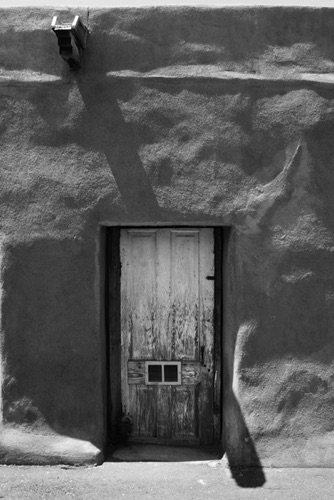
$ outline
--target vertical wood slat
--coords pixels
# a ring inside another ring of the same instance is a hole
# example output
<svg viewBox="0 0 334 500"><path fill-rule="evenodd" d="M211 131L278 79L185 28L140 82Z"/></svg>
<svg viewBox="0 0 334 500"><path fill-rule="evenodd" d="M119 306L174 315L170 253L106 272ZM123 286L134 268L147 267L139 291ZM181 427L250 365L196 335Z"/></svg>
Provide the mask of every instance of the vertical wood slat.
<svg viewBox="0 0 334 500"><path fill-rule="evenodd" d="M124 369L131 354L131 334L132 328L131 303L131 298L128 293L127 286L128 288L129 274L128 264L129 258L129 246L128 241L129 239L127 231L121 230L120 235L120 249L121 271L121 280L120 289L121 303L120 307L121 313L121 339L120 346L121 368L121 389L122 411L126 413L130 412L130 399L127 375L127 370Z"/></svg>
<svg viewBox="0 0 334 500"><path fill-rule="evenodd" d="M157 437L157 405L153 403L157 401L157 386L145 386L137 385L136 388L137 395L136 402L137 423L138 435L140 437Z"/></svg>
<svg viewBox="0 0 334 500"><path fill-rule="evenodd" d="M160 360L172 360L172 345L170 336L171 318L171 276L170 267L171 263L170 244L170 229L160 229L157 235L156 244L156 281L157 295L156 308L157 312L156 317L156 330L157 334L155 359Z"/></svg>
<svg viewBox="0 0 334 500"><path fill-rule="evenodd" d="M131 433L131 437L138 437L139 435L140 421L140 413L138 410L137 412L138 402L139 393L138 389L138 385L130 385L128 389L128 397L130 402L131 400L132 404L132 408L129 408L129 412L131 415L132 429ZM132 411L135 407L136 411Z"/></svg>
<svg viewBox="0 0 334 500"><path fill-rule="evenodd" d="M171 303L172 307L172 351L173 359L196 359L198 355L199 319L199 250L198 246L199 240L199 230L184 229L186 230L171 230L171 253L172 299Z"/></svg>
<svg viewBox="0 0 334 500"><path fill-rule="evenodd" d="M197 396L198 392L198 386L189 386L183 387L176 386L172 388L173 399L172 402L172 418L173 438L180 439L189 439L198 437L199 425L198 404L198 400Z"/></svg>
<svg viewBox="0 0 334 500"><path fill-rule="evenodd" d="M120 230L117 226L113 228L108 228L106 240L107 248L108 277L107 281L109 301L107 305L109 334L109 359L110 421L110 437L112 441L117 440L122 411L121 388L121 354L120 356L121 342L120 309L120 261L119 246Z"/></svg>
<svg viewBox="0 0 334 500"><path fill-rule="evenodd" d="M200 427L201 444L212 444L214 435L213 406L214 354L214 284L213 278L215 274L214 263L214 236L213 229L206 228L201 230L200 237L200 257L199 261L200 273L200 339L201 348L203 349L203 356L201 370L201 383L199 395Z"/></svg>
<svg viewBox="0 0 334 500"><path fill-rule="evenodd" d="M157 304L156 287L156 240L157 232L153 230L141 231L129 230L128 234L129 252L127 265L131 270L127 277L127 285L126 290L128 306L127 314L132 316L132 329L131 333L132 351L129 355L136 359L151 358L155 358L157 348L156 343L156 302Z"/></svg>
<svg viewBox="0 0 334 500"><path fill-rule="evenodd" d="M173 400L172 402L173 395L171 386L156 386L157 393L156 401L157 413L157 437L164 439L172 439L172 416Z"/></svg>
<svg viewBox="0 0 334 500"><path fill-rule="evenodd" d="M214 442L218 443L221 439L222 415L222 387L221 383L222 377L222 345L223 323L223 244L224 232L223 228L215 228L214 233L215 284L214 316L215 320L214 327L215 334L214 341L214 368L213 407L214 429Z"/></svg>
<svg viewBox="0 0 334 500"><path fill-rule="evenodd" d="M156 345L156 230L147 229L125 229L121 231L120 248L122 267L121 299L122 323L122 399L123 411L131 416L133 420L133 436L152 437L152 428L156 434L156 419L155 396L155 388L129 386L128 373L128 358L140 359L145 358L151 359L155 354Z"/></svg>

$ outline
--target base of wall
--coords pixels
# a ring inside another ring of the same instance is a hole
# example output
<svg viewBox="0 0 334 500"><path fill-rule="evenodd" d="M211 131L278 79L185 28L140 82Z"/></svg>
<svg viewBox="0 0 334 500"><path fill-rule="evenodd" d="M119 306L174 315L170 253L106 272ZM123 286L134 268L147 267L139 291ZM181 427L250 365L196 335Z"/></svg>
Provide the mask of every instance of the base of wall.
<svg viewBox="0 0 334 500"><path fill-rule="evenodd" d="M88 441L81 440L59 435L42 435L11 428L7 429L2 429L0 440L0 463L5 464L28 465L53 465L60 464L83 465L98 465L102 463L104 459L103 452L98 448Z"/></svg>
<svg viewBox="0 0 334 500"><path fill-rule="evenodd" d="M256 443L257 450L262 467L285 468L334 468L334 431L323 435L311 436L307 439L299 438L282 438L270 440L261 440Z"/></svg>

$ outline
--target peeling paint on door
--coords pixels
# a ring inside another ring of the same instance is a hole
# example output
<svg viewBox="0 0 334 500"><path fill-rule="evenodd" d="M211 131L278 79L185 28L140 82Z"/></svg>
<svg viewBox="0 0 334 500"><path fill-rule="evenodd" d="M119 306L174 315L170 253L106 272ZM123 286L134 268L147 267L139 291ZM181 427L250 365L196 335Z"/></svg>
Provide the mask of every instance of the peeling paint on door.
<svg viewBox="0 0 334 500"><path fill-rule="evenodd" d="M132 438L147 441L167 440L207 444L213 441L214 431L213 427L214 335L213 321L214 301L214 281L206 278L214 275L214 230L209 228L164 229L121 229L120 250L122 268L121 283L122 389L122 410L129 413L133 419ZM181 385L145 384L145 361L181 361Z"/></svg>

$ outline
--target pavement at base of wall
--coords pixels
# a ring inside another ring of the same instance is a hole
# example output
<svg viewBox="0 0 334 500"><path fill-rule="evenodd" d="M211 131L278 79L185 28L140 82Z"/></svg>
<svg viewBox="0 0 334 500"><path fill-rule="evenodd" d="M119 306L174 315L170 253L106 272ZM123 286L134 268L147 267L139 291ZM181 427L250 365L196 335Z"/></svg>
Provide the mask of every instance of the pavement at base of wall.
<svg viewBox="0 0 334 500"><path fill-rule="evenodd" d="M66 465L50 466L24 466L4 465L0 466L0 498L27 500L57 499L140 500L144 499L175 500L235 500L242 499L253 500L313 500L317 498L324 500L332 500L334 496L334 469L305 468L259 469L230 469L224 459L190 454L180 451L176 455L176 461L172 461L170 450L155 451L154 461L146 460L147 453L138 452L138 447L113 453L103 465L95 467L79 467Z"/></svg>

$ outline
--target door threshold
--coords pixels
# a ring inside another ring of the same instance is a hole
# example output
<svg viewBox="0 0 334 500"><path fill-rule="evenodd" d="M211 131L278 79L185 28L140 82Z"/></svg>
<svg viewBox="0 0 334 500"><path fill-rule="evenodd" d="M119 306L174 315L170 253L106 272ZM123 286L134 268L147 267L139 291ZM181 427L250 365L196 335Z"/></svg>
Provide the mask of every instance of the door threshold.
<svg viewBox="0 0 334 500"><path fill-rule="evenodd" d="M129 444L139 444L148 445L146 444L154 445L173 446L178 447L176 446L187 447L200 447L200 439L191 437L187 439L187 438L178 439L176 438L171 439L165 438L137 437L130 437L128 443Z"/></svg>
<svg viewBox="0 0 334 500"><path fill-rule="evenodd" d="M198 447L200 446L174 446L172 445L128 443L128 444L115 447L111 449L107 460L113 462L186 462L209 461L220 460L224 453L213 446Z"/></svg>

